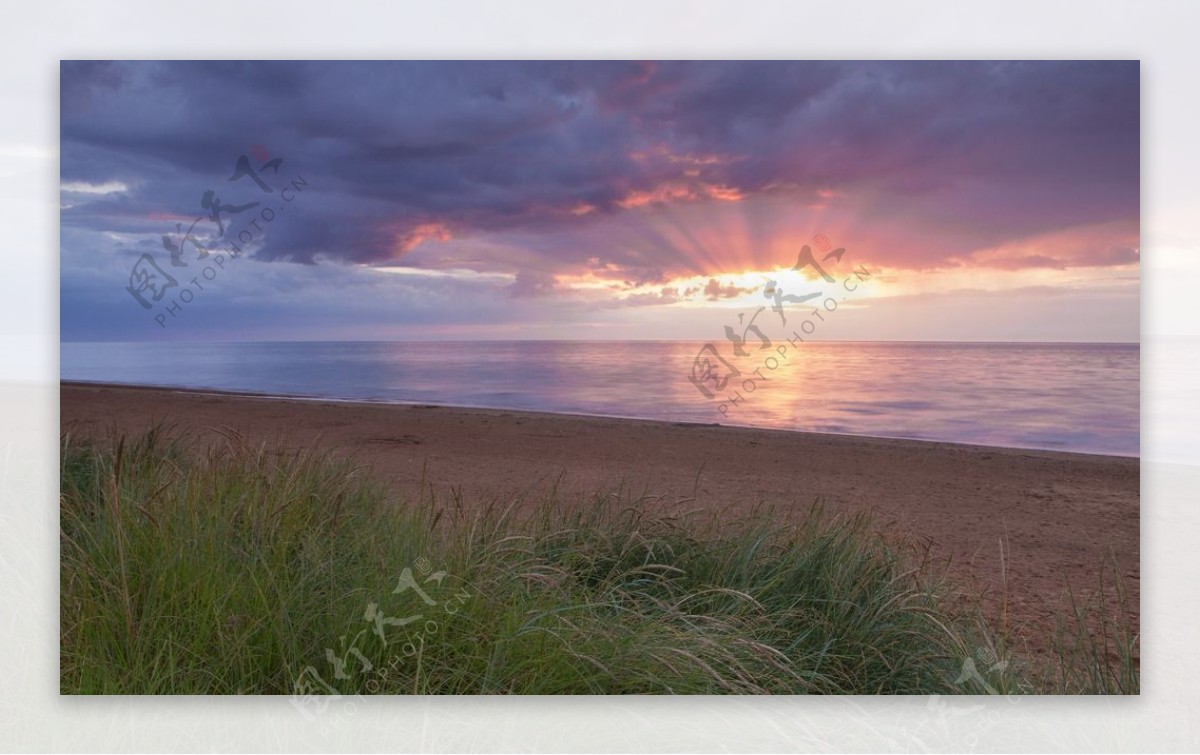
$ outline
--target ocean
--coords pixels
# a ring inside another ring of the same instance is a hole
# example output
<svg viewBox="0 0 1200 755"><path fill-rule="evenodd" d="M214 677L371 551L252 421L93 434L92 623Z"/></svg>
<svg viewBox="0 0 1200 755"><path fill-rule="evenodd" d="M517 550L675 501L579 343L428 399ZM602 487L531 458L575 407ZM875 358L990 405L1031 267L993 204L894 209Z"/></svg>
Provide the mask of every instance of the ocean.
<svg viewBox="0 0 1200 755"><path fill-rule="evenodd" d="M62 343L61 379L341 399L491 408L719 424L1127 456L1139 456L1139 344L852 343L816 342L760 350L757 340L745 345L746 356L736 357L728 343L717 344L719 360L699 342L504 341L500 342L219 342Z"/></svg>

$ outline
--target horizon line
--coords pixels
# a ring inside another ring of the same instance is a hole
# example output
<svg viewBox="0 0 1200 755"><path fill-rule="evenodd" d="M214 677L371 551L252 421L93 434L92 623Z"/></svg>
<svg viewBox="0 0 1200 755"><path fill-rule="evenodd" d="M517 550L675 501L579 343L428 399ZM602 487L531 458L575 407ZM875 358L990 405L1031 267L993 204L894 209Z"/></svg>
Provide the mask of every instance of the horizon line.
<svg viewBox="0 0 1200 755"><path fill-rule="evenodd" d="M59 344L100 343L148 343L159 344L172 342L185 343L675 343L688 342L712 342L725 339L684 338L668 339L624 338L585 338L575 339L553 338L479 338L473 339L455 338L433 339L370 339L364 338L324 339L155 339L133 340L103 339L79 340L60 340ZM940 344L985 345L1140 345L1142 340L1128 341L1106 340L965 340L949 339L941 340L919 339L832 339L806 341L811 344Z"/></svg>

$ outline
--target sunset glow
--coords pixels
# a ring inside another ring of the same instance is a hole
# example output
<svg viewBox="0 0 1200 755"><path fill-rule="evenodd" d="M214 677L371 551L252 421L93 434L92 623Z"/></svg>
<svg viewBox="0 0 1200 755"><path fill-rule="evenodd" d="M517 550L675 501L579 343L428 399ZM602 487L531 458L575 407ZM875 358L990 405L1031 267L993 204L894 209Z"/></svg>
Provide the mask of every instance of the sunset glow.
<svg viewBox="0 0 1200 755"><path fill-rule="evenodd" d="M274 201L277 218L242 236L245 256L195 296L182 337L462 338L710 338L734 312L770 305L764 290L772 279L789 295L804 286L790 270L802 248L820 234L872 273L832 337L857 340L1137 340L1140 266L1138 67L1136 63L971 62L967 63L314 63L65 63L63 67L63 330L65 338L158 337L166 327L122 292L139 255L156 253L197 219L197 243L216 249L229 247L200 200L211 189L228 206L246 207L269 198L232 168L242 155L280 186L302 176L295 204ZM205 119L173 117L156 104L167 91ZM232 228L261 209L227 214Z"/></svg>

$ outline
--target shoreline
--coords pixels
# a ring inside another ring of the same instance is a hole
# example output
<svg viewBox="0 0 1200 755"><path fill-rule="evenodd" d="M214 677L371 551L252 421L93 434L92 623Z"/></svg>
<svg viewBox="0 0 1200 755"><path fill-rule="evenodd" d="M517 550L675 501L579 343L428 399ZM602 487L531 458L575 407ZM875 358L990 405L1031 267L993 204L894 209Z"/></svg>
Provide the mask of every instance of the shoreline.
<svg viewBox="0 0 1200 755"><path fill-rule="evenodd" d="M112 429L133 436L164 420L188 440L217 440L225 427L276 450L311 448L351 456L402 500L415 500L431 491L460 494L467 507L525 494L532 499L554 489L570 502L603 491L649 492L660 501L734 515L765 501L783 518L819 502L830 513L868 512L880 529L900 535L949 571L963 598L985 594L983 608L992 614L1004 610L1031 647L1039 648L1061 615L1068 586L1082 602L1098 595L1108 557L1116 563L1135 613L1139 607L1140 462L1137 458L706 424L412 404L263 396L162 387L66 383L60 384L60 430L84 438L104 439Z"/></svg>
<svg viewBox="0 0 1200 755"><path fill-rule="evenodd" d="M61 379L58 387L85 387L215 396L271 401L405 407L530 415L536 417L562 417L584 419L600 419L652 423L667 426L686 426L750 430L758 432L825 437L849 438L958 447L993 452L1015 452L1108 459L1132 460L1140 463L1141 455L1110 454L1036 447L993 445L948 440L781 428L745 424L659 419L621 415L581 413L468 405L381 399L335 397L303 394L269 393L225 389Z"/></svg>

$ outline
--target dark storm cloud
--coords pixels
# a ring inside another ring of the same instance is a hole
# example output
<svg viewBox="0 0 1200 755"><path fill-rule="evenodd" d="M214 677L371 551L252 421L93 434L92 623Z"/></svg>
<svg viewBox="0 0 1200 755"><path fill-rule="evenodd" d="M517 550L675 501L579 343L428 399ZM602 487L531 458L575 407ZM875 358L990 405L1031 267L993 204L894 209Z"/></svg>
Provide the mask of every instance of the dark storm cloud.
<svg viewBox="0 0 1200 755"><path fill-rule="evenodd" d="M314 188L302 211L273 226L257 256L310 263L319 257L369 264L405 256L424 238L467 239L490 233L535 235L548 230L573 230L650 205L787 191L817 201L826 191L854 195L865 212L945 229L960 253L1080 225L1136 219L1138 211L1138 67L1136 63L1011 62L848 63L200 62L62 63L62 181L92 184L119 182L129 188L120 194L72 196L62 216L64 225L96 230L138 232L204 214L199 198L211 188L227 202L256 200L252 184L228 182L236 158L260 144L270 157L283 157L279 181L301 174ZM509 266L527 274L512 287L515 295L544 293L539 271L583 268L595 251L548 242ZM684 266L668 249L653 261L633 247L608 250L606 263L632 269L658 265L668 276ZM930 265L946 261L950 252L935 244L893 264Z"/></svg>

